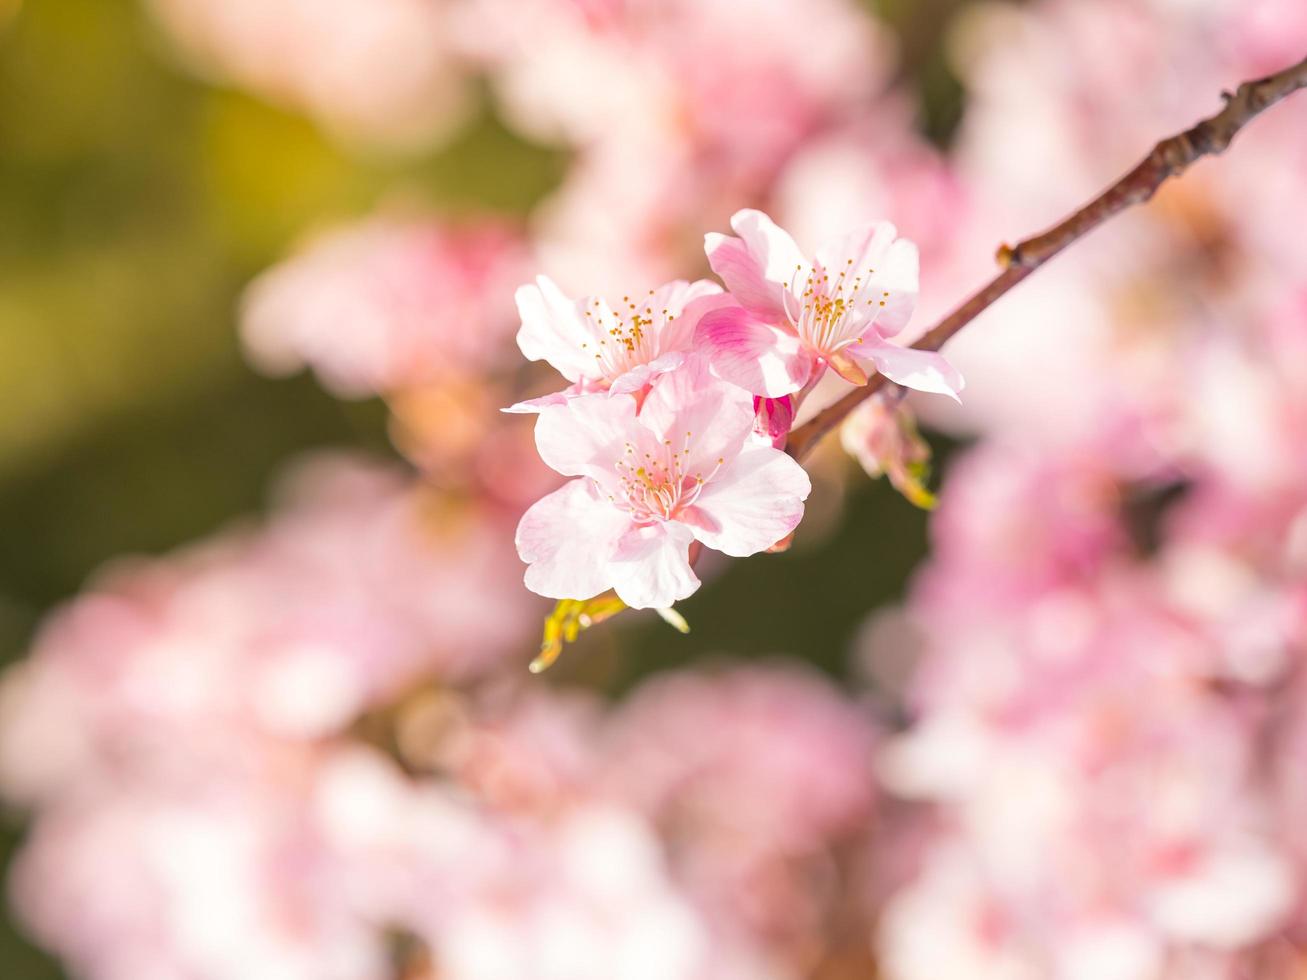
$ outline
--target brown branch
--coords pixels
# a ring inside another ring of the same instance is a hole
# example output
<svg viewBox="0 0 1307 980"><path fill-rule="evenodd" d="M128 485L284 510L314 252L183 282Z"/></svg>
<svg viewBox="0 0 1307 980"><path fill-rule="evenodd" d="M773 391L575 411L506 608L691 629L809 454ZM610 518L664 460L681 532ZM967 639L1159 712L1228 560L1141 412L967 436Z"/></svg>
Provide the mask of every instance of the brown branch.
<svg viewBox="0 0 1307 980"><path fill-rule="evenodd" d="M1307 84L1307 58L1267 78L1242 83L1234 94L1224 93L1225 109L1185 131L1160 142L1143 161L1089 203L1056 226L1013 247L1001 246L997 256L1002 272L917 341L915 349L938 350L962 328L1055 255L1115 215L1132 206L1148 201L1166 180L1180 174L1201 157L1223 153L1243 126L1264 110ZM800 461L805 458L825 434L841 422L855 407L886 385L884 375L875 375L866 386L855 389L790 433L787 452Z"/></svg>

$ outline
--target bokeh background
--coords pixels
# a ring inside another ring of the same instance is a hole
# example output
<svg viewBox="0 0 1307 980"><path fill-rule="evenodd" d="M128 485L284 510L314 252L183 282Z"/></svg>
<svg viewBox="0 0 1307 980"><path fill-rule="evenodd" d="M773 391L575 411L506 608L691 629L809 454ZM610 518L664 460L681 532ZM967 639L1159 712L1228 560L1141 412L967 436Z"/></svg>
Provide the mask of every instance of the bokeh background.
<svg viewBox="0 0 1307 980"><path fill-rule="evenodd" d="M0 648L6 661L23 657L36 626L52 607L74 595L101 565L124 554L161 554L265 509L274 478L290 457L314 449L352 447L394 458L380 400L338 401L307 375L269 380L242 356L237 330L240 295L253 277L282 258L309 230L364 216L397 191L443 214L487 213L519 219L561 182L576 150L562 142L533 139L505 126L484 83L473 82L466 115L436 144L404 151L336 138L313 118L252 91L198 75L145 5L129 0L42 0L6 5L0 39L3 194L0 385L6 405L0 438ZM586 674L612 689L648 670L722 651L758 655L789 651L839 673L850 639L871 604L895 597L924 548L924 518L879 485L855 490L865 505L850 509L851 534L779 562L740 565L686 607L695 631L673 639L660 621L635 623L603 641L622 648L622 662ZM942 61L939 18L955 4L891 4L882 12L910 45L900 69L908 86L930 92L925 128L945 140L960 111L961 92ZM7 978L62 976L6 916L0 962ZM794 574L824 582L800 600L780 598ZM22 838L22 812L9 811L5 854ZM534 636L526 633L516 659L523 669L534 653Z"/></svg>
<svg viewBox="0 0 1307 980"><path fill-rule="evenodd" d="M811 513L790 553L706 567L704 590L682 605L691 634L630 612L587 633L544 678L526 675L547 606L522 591L510 536L515 515L551 484L532 462L528 423L495 410L552 385L514 353L511 289L543 268L575 293L614 293L707 273L697 244L740 206L764 206L808 243L860 221L888 217L923 248L921 330L991 272L994 247L1055 221L1169 133L1214 110L1219 91L1307 54L1307 14L1299 0L1033 0L1019 5L946 0L450 0L0 0L0 657L12 663L0 700L0 767L10 899L0 941L4 978L726 978L1302 977L1307 692L1301 691L1307 558L1307 342L1307 111L1288 104L1117 231L1096 236L971 328L956 355L971 385L961 410L918 405L945 489L933 517L869 474L899 453L885 419L868 417L815 460Z"/></svg>

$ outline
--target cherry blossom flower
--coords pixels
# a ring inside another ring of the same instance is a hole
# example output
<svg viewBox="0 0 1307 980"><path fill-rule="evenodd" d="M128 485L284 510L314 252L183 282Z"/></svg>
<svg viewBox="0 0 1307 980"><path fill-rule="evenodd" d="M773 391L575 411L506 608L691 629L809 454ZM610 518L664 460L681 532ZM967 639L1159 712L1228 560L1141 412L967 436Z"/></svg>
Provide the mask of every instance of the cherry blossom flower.
<svg viewBox="0 0 1307 980"><path fill-rule="evenodd" d="M810 483L804 470L786 454L751 441L755 418L749 395L713 379L697 360L655 385L639 410L632 394L590 394L542 412L536 433L540 455L552 469L576 479L534 504L521 519L516 537L519 554L529 566L525 582L530 590L552 598L589 598L611 588L632 608L664 608L692 594L700 584L691 567L689 553L694 542L739 558L761 552L789 534L800 522Z"/></svg>
<svg viewBox="0 0 1307 980"><path fill-rule="evenodd" d="M868 831L874 823L876 790L872 772L877 732L868 712L819 675L792 665L774 664L667 673L646 681L614 714L607 746L605 781L613 795L648 816L666 840L675 877L697 901L719 934L734 935L742 946L760 943L787 968L769 976L810 976L794 968L812 948L829 946L831 925L843 897L829 876L838 850Z"/></svg>
<svg viewBox="0 0 1307 980"><path fill-rule="evenodd" d="M936 555L916 580L912 620L927 644L914 682L915 723L880 754L880 772L892 792L933 802L940 818L916 879L897 892L881 922L879 944L885 974L898 980L961 972L976 976L1150 977L1238 976L1237 965L1301 929L1301 858L1292 852L1293 838L1271 820L1279 803L1266 775L1296 762L1289 732L1306 703L1292 673L1303 649L1301 572L1292 570L1286 523L1302 512L1302 489L1233 481L1205 466L1190 469L1191 487L1157 519L1159 543L1144 553L1132 500L1147 483L1173 479L1173 459L1150 477L1135 470L1137 429L1094 444L1016 448L991 439L954 466L935 525ZM1197 972L1180 958L1192 952L1222 966L1221 972Z"/></svg>
<svg viewBox="0 0 1307 980"><path fill-rule="evenodd" d="M179 754L187 756L186 772L241 770L267 753L257 741L331 737L423 677L465 684L517 654L536 614L535 601L516 587L508 523L473 508L443 519L432 496L399 468L328 454L306 460L281 484L281 504L263 528L229 532L172 556L121 562L46 623L35 639L31 658L4 674L0 689L0 781L11 796L34 801L70 791L77 783L132 774L170 772ZM46 746L38 756L16 748L34 743Z"/></svg>
<svg viewBox="0 0 1307 980"><path fill-rule="evenodd" d="M506 297L525 266L526 246L512 229L494 220L455 226L427 217L381 215L319 235L298 254L260 276L245 293L241 328L246 351L256 367L270 374L285 375L308 365L336 396L348 398L365 397L480 375L504 362L511 350L512 310Z"/></svg>
<svg viewBox="0 0 1307 980"><path fill-rule="evenodd" d="M807 667L777 663L669 673L651 678L626 700L612 722L609 781L623 799L638 802L640 810L658 815L685 833L692 823L705 838L730 837L736 847L763 853L799 853L861 826L872 817L874 786L871 776L876 732L868 713L841 693L831 682Z"/></svg>
<svg viewBox="0 0 1307 980"><path fill-rule="evenodd" d="M587 392L637 393L658 377L681 366L692 347L696 327L705 312L731 302L716 284L706 280L669 282L643 297L623 296L619 305L591 295L579 301L569 300L549 277L539 276L535 285L522 286L515 295L522 323L516 340L528 360L545 360L572 383L568 389L512 406L510 412L535 412Z"/></svg>
<svg viewBox="0 0 1307 980"><path fill-rule="evenodd" d="M662 977L708 980L719 975L721 951L712 940L706 920L670 879L657 835L636 812L591 803L574 808L552 823L532 825L506 839L510 860L498 875L487 875L482 892L448 910L447 921L431 932L442 975L455 980L501 980L508 977L541 980L566 977L578 980L635 980Z"/></svg>
<svg viewBox="0 0 1307 980"><path fill-rule="evenodd" d="M305 753L283 761L279 780L224 781L205 773L205 789L181 793L175 785L158 783L109 788L89 784L42 812L13 868L10 886L23 923L43 945L60 954L72 974L94 980L121 980L132 977L204 977L227 980L258 976L331 980L369 980L384 975L389 965L385 937L367 918L349 907L354 882L345 881L308 820L298 783L313 776L313 760Z"/></svg>
<svg viewBox="0 0 1307 980"><path fill-rule="evenodd" d="M540 248L555 275L575 275L588 291L620 291L627 282L655 283L685 274L704 230L723 224L740 201L768 200L780 168L828 125L870 113L883 122L883 113L869 107L895 66L889 34L861 4L847 0L586 0L469 0L475 36L509 125L540 140L573 143L580 152L565 181L535 214Z"/></svg>
<svg viewBox="0 0 1307 980"><path fill-rule="evenodd" d="M915 305L918 288L917 247L898 236L894 225L882 221L823 245L809 262L790 236L759 211L742 210L730 222L738 237L711 234L705 239L709 262L742 307L712 311L701 321L697 338L709 355L716 374L758 395L772 398L799 391L819 379L827 365L853 384L865 384L872 367L903 386L957 397L963 379L938 353L905 348L890 342L906 326Z"/></svg>
<svg viewBox="0 0 1307 980"><path fill-rule="evenodd" d="M972 380L964 414L943 403L928 407L930 422L963 432L1014 431L1055 445L1097 432L1102 415L1127 406L1156 426L1209 402L1172 383L1179 350L1206 334L1230 339L1289 283L1305 281L1304 254L1294 239L1307 211L1300 174L1307 147L1307 107L1292 100L1247 131L1241 153L1162 189L1156 206L1131 212L1078 245L1076 262L1052 264L965 330L949 348L950 358ZM1264 60L1274 48L1300 50L1307 44L1307 21L1266 0L1255 3L1109 0L1098 4L1046 0L1022 6L984 4L959 22L955 43L957 69L968 90L968 110L953 151L953 164L977 209L973 224L1010 240L1047 225L1132 165L1159 135L1211 112L1214 91L1283 64ZM1247 405L1243 389L1221 398L1232 410ZM1049 329L1048 310L1058 308L1057 330ZM963 283L951 283L944 291L961 296ZM1176 435L1159 431L1158 440L1169 443Z"/></svg>
<svg viewBox="0 0 1307 980"><path fill-rule="evenodd" d="M830 121L860 113L895 65L887 30L851 0L600 0L467 0L462 29L470 53L484 62L510 125L534 138L583 146L624 143L650 132L670 147L690 181L700 172L709 179L694 182L710 196L716 187L743 190L765 186L787 155ZM808 44L793 43L800 34Z"/></svg>
<svg viewBox="0 0 1307 980"><path fill-rule="evenodd" d="M283 106L307 112L346 139L395 150L415 150L451 133L472 106L464 61L455 49L445 0L223 0L148 0L147 6L183 52L204 74L232 82Z"/></svg>

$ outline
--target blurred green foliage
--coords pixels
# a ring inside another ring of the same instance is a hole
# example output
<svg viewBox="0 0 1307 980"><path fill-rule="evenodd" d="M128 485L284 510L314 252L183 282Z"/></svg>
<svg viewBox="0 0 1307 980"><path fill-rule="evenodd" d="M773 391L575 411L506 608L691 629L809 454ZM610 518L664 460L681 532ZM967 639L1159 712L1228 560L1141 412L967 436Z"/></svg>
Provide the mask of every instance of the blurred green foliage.
<svg viewBox="0 0 1307 980"><path fill-rule="evenodd" d="M0 662L21 655L35 625L53 604L74 593L100 564L121 553L164 552L258 509L271 476L287 457L316 446L347 445L388 452L381 405L335 402L307 378L273 382L254 375L241 360L232 325L242 285L315 226L365 213L398 188L450 212L472 207L521 214L563 176L566 153L522 143L485 110L450 144L425 158L397 160L346 153L306 120L189 77L133 0L0 0ZM823 547L736 566L683 607L695 631L682 639L651 616L582 646L558 672L620 688L651 669L714 652L799 654L828 670L840 671L850 636L870 605L895 596L923 550L924 517L882 485L867 483L849 504L850 522ZM900 28L906 76L925 94L922 129L942 142L960 115L961 94L940 53L940 26L957 0L883 0L875 5ZM9 980L58 977L59 971L0 920L0 975ZM18 835L12 828L2 843L7 854Z"/></svg>
<svg viewBox="0 0 1307 980"><path fill-rule="evenodd" d="M306 379L277 383L257 377L242 363L232 325L241 286L311 228L363 213L398 188L448 210L472 207L520 213L560 179L566 155L524 145L485 113L439 155L401 162L352 156L330 144L309 122L235 93L194 82L174 66L164 44L132 0L41 0L22 8L0 36L0 450L0 504L5 522L0 569L0 651L11 656L21 648L33 616L76 588L98 563L123 551L156 551L184 542L257 505L270 472L287 454L320 444L362 444L385 449L380 406L349 406L330 399Z"/></svg>

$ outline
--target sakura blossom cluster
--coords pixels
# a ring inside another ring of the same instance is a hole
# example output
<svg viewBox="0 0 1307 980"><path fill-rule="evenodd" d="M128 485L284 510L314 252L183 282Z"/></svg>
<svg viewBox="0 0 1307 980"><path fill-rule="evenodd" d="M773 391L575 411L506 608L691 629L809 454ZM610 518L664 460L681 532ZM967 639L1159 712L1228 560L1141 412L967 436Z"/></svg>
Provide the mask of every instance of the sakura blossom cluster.
<svg viewBox="0 0 1307 980"><path fill-rule="evenodd" d="M0 680L0 783L7 800L33 810L33 827L12 871L11 889L26 927L80 975L95 980L147 976L493 980L503 977L801 977L816 951L831 947L858 895L833 885L831 869L842 850L865 847L876 798L870 774L877 732L864 711L827 681L789 666L727 667L665 675L612 707L588 693L527 687L521 663L505 657L532 617L510 585L466 513L452 528L432 514L428 494L391 467L328 458L299 471L270 524L232 532L180 555L119 566L46 625L30 658Z"/></svg>
<svg viewBox="0 0 1307 980"><path fill-rule="evenodd" d="M864 386L875 370L905 387L957 395L963 380L938 353L901 347L893 342L911 315L918 289L917 248L882 221L827 243L810 258L763 213L745 209L731 219L736 236L707 235L706 259L724 284L677 281L612 305L598 296L571 301L546 277L518 291L519 347L528 358L545 360L572 384L559 392L514 406L514 410L539 412L535 437L542 460L572 481L530 507L518 527L517 544L530 590L556 599L588 599L611 589L631 608L666 608L692 594L700 584L692 569L691 549L703 546L738 558L777 547L800 523L811 483L799 463L781 451L794 415L829 367L843 380Z"/></svg>
<svg viewBox="0 0 1307 980"><path fill-rule="evenodd" d="M894 63L890 37L881 25L850 0L668 0L607 0L579 4L566 0L469 0L464 16L474 58L488 74L509 123L533 137L565 140L579 155L562 185L541 204L535 225L544 260L570 286L616 295L638 282L653 283L684 275L695 260L691 253L705 228L723 225L738 202L765 200L791 158L820 134L858 117L883 95Z"/></svg>
<svg viewBox="0 0 1307 980"><path fill-rule="evenodd" d="M528 260L526 243L510 224L487 220L462 226L396 211L355 225L320 233L307 242L300 255L257 278L246 291L242 333L251 362L268 374L284 375L310 365L324 385L338 397L353 398L407 391L483 375L503 362L504 346L511 333L511 290Z"/></svg>
<svg viewBox="0 0 1307 980"><path fill-rule="evenodd" d="M871 668L913 649L914 669L904 691L912 724L886 744L879 766L886 789L918 805L907 818L925 827L912 873L890 893L876 936L884 974L902 980L941 976L1279 980L1301 974L1304 958L1301 738L1307 706L1301 681L1307 642L1303 523L1307 516L1302 362L1307 329L1302 251L1284 244L1307 197L1281 181L1307 154L1305 106L1291 101L1240 136L1238 150L1166 187L1152 203L1076 246L1074 260L1054 263L960 335L949 351L972 380L966 415L923 404L926 416L981 438L945 478L928 561L902 610L881 615L867 633ZM1045 2L975 14L959 36L958 59L971 98L955 161L986 226L1010 237L1048 224L1128 167L1156 139L1203 113L1199 95L1282 66L1307 48L1307 22L1276 5Z"/></svg>

